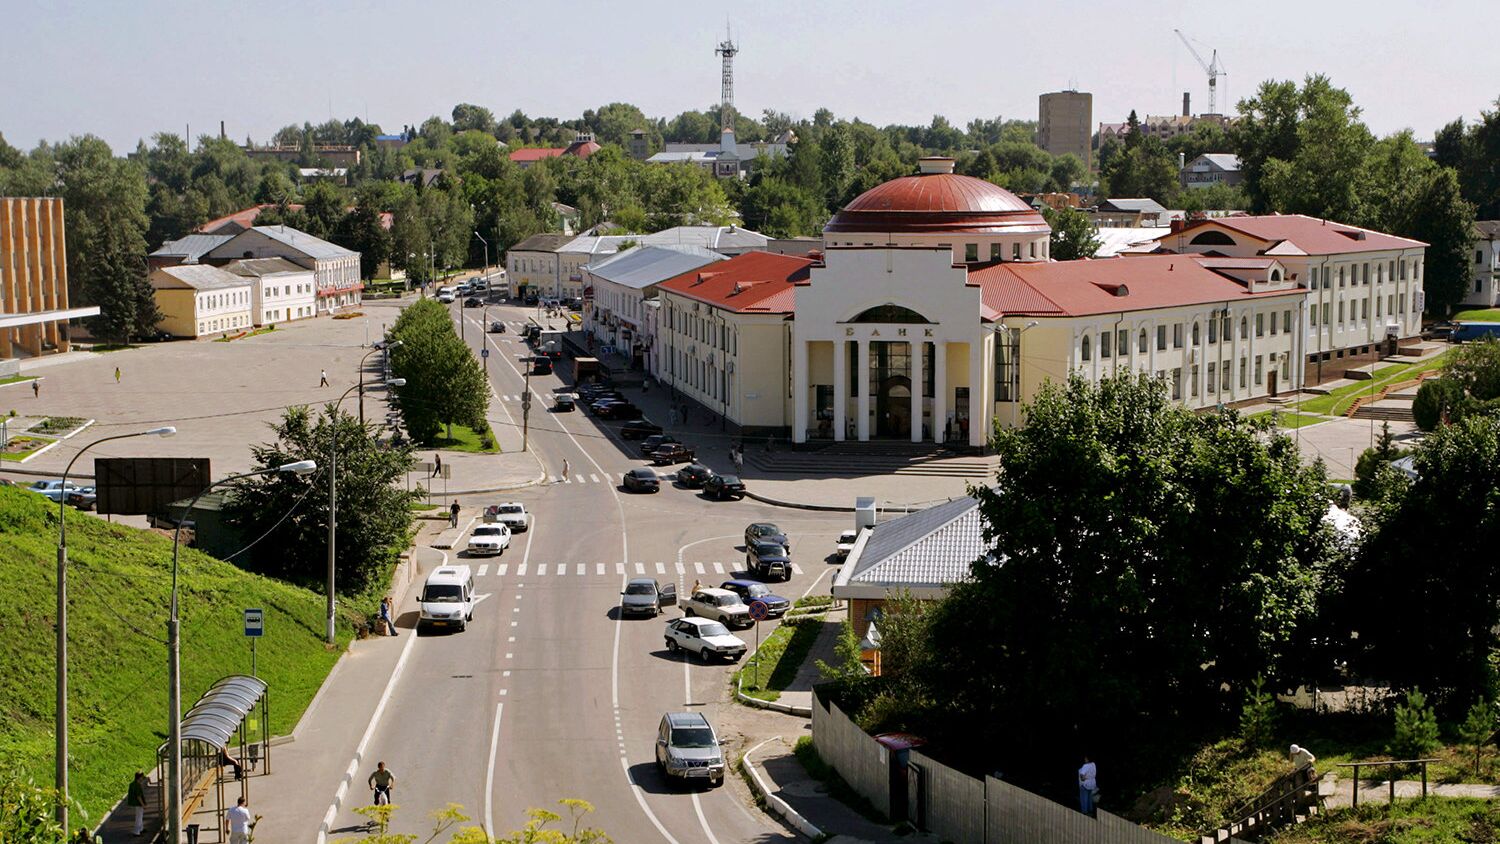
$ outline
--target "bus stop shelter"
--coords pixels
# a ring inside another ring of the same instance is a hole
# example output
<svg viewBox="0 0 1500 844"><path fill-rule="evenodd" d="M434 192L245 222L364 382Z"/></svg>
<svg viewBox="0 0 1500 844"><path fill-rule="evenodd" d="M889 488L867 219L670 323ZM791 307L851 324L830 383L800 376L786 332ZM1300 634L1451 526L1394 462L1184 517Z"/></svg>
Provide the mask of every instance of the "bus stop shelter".
<svg viewBox="0 0 1500 844"><path fill-rule="evenodd" d="M256 677L232 674L221 679L205 692L185 715L181 723L182 757L181 797L184 814L183 822L190 844L197 841L198 824L188 823L212 793L214 799L214 824L218 840L224 840L225 786L238 781L240 794L248 800L250 776L270 774L269 712L266 682ZM158 748L159 770L166 772L170 764L170 746L165 743ZM168 817L166 787L159 789L161 817ZM256 728L254 739L250 736L252 725ZM225 767L232 770L226 778Z"/></svg>

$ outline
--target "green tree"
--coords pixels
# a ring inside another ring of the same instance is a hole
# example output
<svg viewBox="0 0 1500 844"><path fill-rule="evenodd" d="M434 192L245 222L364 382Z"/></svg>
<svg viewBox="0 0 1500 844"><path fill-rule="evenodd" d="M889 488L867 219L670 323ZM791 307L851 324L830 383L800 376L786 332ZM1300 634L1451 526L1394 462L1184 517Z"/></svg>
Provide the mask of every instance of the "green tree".
<svg viewBox="0 0 1500 844"><path fill-rule="evenodd" d="M327 406L316 418L307 406L288 408L280 422L272 426L276 441L250 447L256 470L303 460L317 460L320 470L304 479L276 473L243 479L232 484L226 512L230 521L247 537L266 537L251 547L246 568L313 589L325 584L329 491L329 464L337 429L338 538L335 561L337 589L346 594L359 594L375 583L383 583L408 543L411 530L411 504L420 499L421 491L408 491L398 483L414 466L411 447L382 444L374 437L374 426L362 426L356 416Z"/></svg>
<svg viewBox="0 0 1500 844"><path fill-rule="evenodd" d="M1359 119L1360 111L1345 90L1333 87L1325 76L1312 76L1307 79L1299 94L1299 108L1296 114L1296 148L1290 158L1273 158L1264 163L1264 171L1256 190L1264 194L1268 209L1283 213L1298 213L1345 221L1363 222L1365 210L1362 204L1363 177L1366 159L1374 144L1374 137Z"/></svg>
<svg viewBox="0 0 1500 844"><path fill-rule="evenodd" d="M1389 464L1405 455L1407 451L1395 445L1388 421L1382 423L1382 429L1375 446L1365 450L1358 458L1355 469L1356 478L1353 485L1353 493L1361 499L1372 498L1377 496L1379 475L1384 471L1391 468Z"/></svg>
<svg viewBox="0 0 1500 844"><path fill-rule="evenodd" d="M1488 700L1479 699L1470 707L1463 722L1459 726L1458 731L1461 742L1472 749L1474 765L1474 777L1479 778L1484 748L1495 736L1498 716L1495 708Z"/></svg>
<svg viewBox="0 0 1500 844"><path fill-rule="evenodd" d="M1244 181L1244 189L1250 200L1250 212L1263 215L1274 208L1264 186L1270 162L1292 160L1299 148L1298 128L1302 99L1295 81L1265 81L1259 87L1255 95L1240 102L1238 106L1240 117L1232 126L1229 135L1232 146L1239 159Z"/></svg>
<svg viewBox="0 0 1500 844"><path fill-rule="evenodd" d="M829 208L840 208L849 198L848 193L854 179L855 169L854 148L847 128L841 124L837 124L824 133L818 144L818 167L825 203Z"/></svg>
<svg viewBox="0 0 1500 844"><path fill-rule="evenodd" d="M445 425L461 424L477 431L485 431L488 393L483 373L476 358L455 332L447 308L431 299L422 299L404 309L393 325L390 335L404 344L390 352L393 377L406 379L405 385L396 388L406 428L416 442L429 445L436 440Z"/></svg>
<svg viewBox="0 0 1500 844"><path fill-rule="evenodd" d="M1434 431L1447 420L1451 420L1455 410L1461 407L1465 398L1465 393L1461 385L1449 378L1436 378L1423 382L1413 400L1413 416L1418 428L1424 431Z"/></svg>
<svg viewBox="0 0 1500 844"><path fill-rule="evenodd" d="M790 237L816 235L828 215L818 196L789 182L776 178L767 177L759 179L744 191L740 203L740 213L746 227L773 237Z"/></svg>
<svg viewBox="0 0 1500 844"><path fill-rule="evenodd" d="M1168 151L1160 140L1137 131L1128 134L1124 150L1110 158L1109 164L1102 166L1100 192L1107 197L1148 197L1164 204L1170 203L1178 188L1178 174L1175 156Z"/></svg>
<svg viewBox="0 0 1500 844"><path fill-rule="evenodd" d="M361 277L367 280L374 278L381 265L391 258L393 239L382 223L380 213L372 198L363 192L354 208L343 216L333 234L334 242L360 253Z"/></svg>
<svg viewBox="0 0 1500 844"><path fill-rule="evenodd" d="M1422 758L1441 747L1442 743L1436 714L1420 690L1412 689L1406 693L1404 700L1396 705L1394 711L1394 729L1390 751L1399 758L1410 759Z"/></svg>
<svg viewBox="0 0 1500 844"><path fill-rule="evenodd" d="M1043 215L1051 227L1050 254L1053 259L1061 261L1093 258L1101 244L1092 221L1087 214L1072 208L1054 209L1049 207L1043 209Z"/></svg>
<svg viewBox="0 0 1500 844"><path fill-rule="evenodd" d="M1489 401L1500 397L1500 340L1488 338L1483 340L1465 343L1455 351L1444 370L1444 379L1450 379L1460 387L1465 394L1481 401Z"/></svg>
<svg viewBox="0 0 1500 844"><path fill-rule="evenodd" d="M1244 701L1241 707L1239 726L1241 738L1248 748L1257 749L1270 746L1275 737L1278 722L1275 698L1271 693L1265 690L1265 677L1258 675L1245 690Z"/></svg>
<svg viewBox="0 0 1500 844"><path fill-rule="evenodd" d="M452 111L452 131L459 133L470 131L476 131L493 135L497 123L490 109L467 103L462 103L454 107Z"/></svg>

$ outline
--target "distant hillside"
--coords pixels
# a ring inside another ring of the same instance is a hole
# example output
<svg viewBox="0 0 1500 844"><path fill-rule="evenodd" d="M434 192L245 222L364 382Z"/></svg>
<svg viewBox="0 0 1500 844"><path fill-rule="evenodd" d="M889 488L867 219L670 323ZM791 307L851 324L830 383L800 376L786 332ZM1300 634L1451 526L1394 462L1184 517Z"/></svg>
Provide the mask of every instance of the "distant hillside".
<svg viewBox="0 0 1500 844"><path fill-rule="evenodd" d="M164 631L169 609L172 542L154 533L107 523L104 519L68 509L71 792L93 823L123 794L134 770L154 767L154 751L167 735L167 654ZM321 643L326 603L321 595L252 574L187 548L181 556L180 590L184 712L218 677L250 671L249 645L243 634L242 609L264 608L266 634L259 643L258 674L270 684L272 733L288 734L338 657ZM20 488L0 487L0 726L0 765L47 785L53 781L57 506Z"/></svg>

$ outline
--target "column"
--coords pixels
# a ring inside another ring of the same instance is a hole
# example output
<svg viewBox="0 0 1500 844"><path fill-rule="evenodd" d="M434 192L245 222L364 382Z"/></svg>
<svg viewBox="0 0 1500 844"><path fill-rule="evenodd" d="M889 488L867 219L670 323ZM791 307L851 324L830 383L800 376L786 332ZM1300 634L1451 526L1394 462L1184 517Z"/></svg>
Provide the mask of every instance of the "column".
<svg viewBox="0 0 1500 844"><path fill-rule="evenodd" d="M946 379L946 341L934 341L934 374L933 427L933 438L935 442L943 443L943 435L947 421L947 405L948 389Z"/></svg>
<svg viewBox="0 0 1500 844"><path fill-rule="evenodd" d="M869 441L870 388L869 384L870 350L870 340L860 339L857 344L856 386L858 390L857 405L857 437L860 442Z"/></svg>
<svg viewBox="0 0 1500 844"><path fill-rule="evenodd" d="M989 414L985 413L984 366L984 332L981 328L979 336L970 341L969 380L969 446L982 447L986 442L986 422Z"/></svg>
<svg viewBox="0 0 1500 844"><path fill-rule="evenodd" d="M846 412L848 387L847 380L847 341L838 337L833 343L833 415L833 435L836 442L844 442L847 427Z"/></svg>
<svg viewBox="0 0 1500 844"><path fill-rule="evenodd" d="M912 385L911 394L911 442L920 443L924 441L923 430L923 415L925 378L923 357L924 359L925 341L910 341L909 346L911 363L910 368Z"/></svg>
<svg viewBox="0 0 1500 844"><path fill-rule="evenodd" d="M792 438L794 443L805 443L807 439L808 413L808 355L805 340L793 340L793 398L794 412Z"/></svg>

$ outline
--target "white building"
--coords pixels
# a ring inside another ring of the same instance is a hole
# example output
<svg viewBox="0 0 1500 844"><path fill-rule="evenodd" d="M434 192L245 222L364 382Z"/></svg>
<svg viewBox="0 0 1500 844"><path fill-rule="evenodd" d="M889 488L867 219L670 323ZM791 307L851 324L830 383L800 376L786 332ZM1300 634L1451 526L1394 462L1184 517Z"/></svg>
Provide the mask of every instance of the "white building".
<svg viewBox="0 0 1500 844"><path fill-rule="evenodd" d="M601 346L627 358L632 365L652 371L649 361L656 338L646 331L647 326L657 324L655 319L648 319L648 301L655 299L658 285L667 279L724 260L724 256L700 247L665 247L644 246L629 249L582 268L585 287L590 293L583 326Z"/></svg>
<svg viewBox="0 0 1500 844"><path fill-rule="evenodd" d="M195 264L164 267L153 270L148 277L158 308L163 316L157 327L176 337L196 338L211 335L243 331L253 327L252 311L253 285L251 281L210 265Z"/></svg>
<svg viewBox="0 0 1500 844"><path fill-rule="evenodd" d="M240 259L225 266L225 271L252 281L252 319L256 326L272 325L316 316L317 307L315 274L313 270L302 267L283 258L264 258L260 259Z"/></svg>
<svg viewBox="0 0 1500 844"><path fill-rule="evenodd" d="M1480 221L1475 223L1474 258L1472 267L1473 283L1461 303L1467 307L1492 308L1500 304L1500 221Z"/></svg>
<svg viewBox="0 0 1500 844"><path fill-rule="evenodd" d="M511 297L536 296L561 297L562 286L558 250L572 240L572 236L558 233L542 233L527 238L511 247L506 253L506 267L510 288L509 293Z"/></svg>
<svg viewBox="0 0 1500 844"><path fill-rule="evenodd" d="M280 257L314 272L318 314L331 314L342 308L358 307L363 287L360 271L360 254L295 229L279 226L253 226L202 256L205 262L221 266L234 260Z"/></svg>

